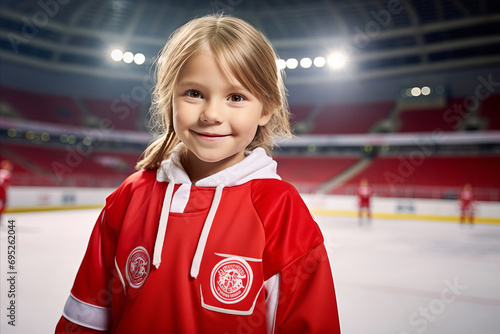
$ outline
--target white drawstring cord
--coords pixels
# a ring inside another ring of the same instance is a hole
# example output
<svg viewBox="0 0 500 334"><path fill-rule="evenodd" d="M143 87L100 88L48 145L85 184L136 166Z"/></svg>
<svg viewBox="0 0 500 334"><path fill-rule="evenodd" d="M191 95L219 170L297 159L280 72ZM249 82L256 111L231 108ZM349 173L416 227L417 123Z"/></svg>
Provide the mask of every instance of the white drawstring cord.
<svg viewBox="0 0 500 334"><path fill-rule="evenodd" d="M170 206L174 188L174 182L170 181L167 187L163 203L159 224L158 230L155 243L153 257L153 265L158 269L160 265L161 261L161 256L167 225L168 218L169 216Z"/></svg>
<svg viewBox="0 0 500 334"><path fill-rule="evenodd" d="M224 183L217 186L211 206L200 235L197 247L193 260L190 272L191 277L196 279L199 273L200 266L202 258L207 241L210 230L222 196L222 191L224 187Z"/></svg>

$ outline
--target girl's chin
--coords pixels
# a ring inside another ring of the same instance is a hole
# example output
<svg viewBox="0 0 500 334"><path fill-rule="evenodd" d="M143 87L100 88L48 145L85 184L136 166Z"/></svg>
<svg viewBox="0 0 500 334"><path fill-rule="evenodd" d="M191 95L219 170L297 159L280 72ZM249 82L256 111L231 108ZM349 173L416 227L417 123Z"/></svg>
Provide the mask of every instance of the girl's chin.
<svg viewBox="0 0 500 334"><path fill-rule="evenodd" d="M223 154L218 150L214 150L214 152L197 152L193 154L199 162L206 163L218 164L223 163L227 163L234 164L244 159L244 152L240 152L233 154Z"/></svg>

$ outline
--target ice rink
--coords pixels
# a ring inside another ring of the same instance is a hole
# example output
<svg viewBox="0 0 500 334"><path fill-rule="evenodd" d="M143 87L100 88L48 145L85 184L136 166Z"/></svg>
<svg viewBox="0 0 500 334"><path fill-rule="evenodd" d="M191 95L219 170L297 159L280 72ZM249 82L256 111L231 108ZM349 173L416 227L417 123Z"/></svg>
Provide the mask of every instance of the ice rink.
<svg viewBox="0 0 500 334"><path fill-rule="evenodd" d="M500 334L500 225L461 226L455 223L374 219L370 224L359 225L357 218L325 216L316 216L324 233L336 285L341 324L344 334L411 334L415 333L456 334ZM13 214L3 216L1 230L1 333L52 333L59 318L86 247L89 235L100 210L76 210ZM7 259L7 219L14 219L16 226L16 327L8 325L7 295L9 289Z"/></svg>

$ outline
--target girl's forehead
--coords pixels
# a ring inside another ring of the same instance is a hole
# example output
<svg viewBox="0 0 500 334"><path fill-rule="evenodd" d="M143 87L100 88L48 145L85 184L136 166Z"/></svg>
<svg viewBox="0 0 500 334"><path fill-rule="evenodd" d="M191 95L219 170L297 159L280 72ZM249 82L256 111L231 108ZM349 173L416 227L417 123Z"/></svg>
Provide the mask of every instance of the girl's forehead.
<svg viewBox="0 0 500 334"><path fill-rule="evenodd" d="M239 81L236 74L236 69L231 68L230 64L224 63L224 61L214 55L212 51L204 48L192 54L183 65L179 73L177 84L181 84L186 79L199 77L203 77L207 71L206 67L211 66L212 71L216 71L220 73L228 83L235 87L241 87L247 90L251 91L250 87L246 87L244 83ZM211 78L205 78L209 80Z"/></svg>

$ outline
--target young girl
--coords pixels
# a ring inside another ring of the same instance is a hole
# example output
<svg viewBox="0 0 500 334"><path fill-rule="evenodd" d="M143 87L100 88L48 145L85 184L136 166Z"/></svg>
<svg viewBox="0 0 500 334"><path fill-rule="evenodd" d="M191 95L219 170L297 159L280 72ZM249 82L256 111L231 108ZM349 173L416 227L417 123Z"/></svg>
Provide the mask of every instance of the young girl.
<svg viewBox="0 0 500 334"><path fill-rule="evenodd" d="M269 155L275 138L290 136L284 84L276 65L276 56L268 40L247 22L234 18L214 15L193 20L182 27L171 36L159 58L154 96L154 108L163 128L162 135L149 146L138 166L141 170L131 176L109 197L93 231L89 245L56 331L63 333L192 333L340 333L336 301L331 271L321 232L296 190L276 175L276 163Z"/></svg>

